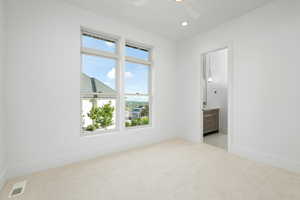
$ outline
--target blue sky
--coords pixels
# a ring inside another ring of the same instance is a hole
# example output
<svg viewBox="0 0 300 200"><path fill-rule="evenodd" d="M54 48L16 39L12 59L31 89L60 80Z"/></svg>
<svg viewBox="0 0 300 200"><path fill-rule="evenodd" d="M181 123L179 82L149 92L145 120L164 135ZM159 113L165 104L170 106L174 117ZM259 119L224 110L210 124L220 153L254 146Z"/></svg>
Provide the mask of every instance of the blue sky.
<svg viewBox="0 0 300 200"><path fill-rule="evenodd" d="M115 78L111 75L114 70L115 70L116 62L116 60L99 57L86 55L82 55L82 72L89 76L97 79L113 89L116 89L115 84Z"/></svg>
<svg viewBox="0 0 300 200"><path fill-rule="evenodd" d="M82 55L82 72L91 77L93 77L101 81L108 86L116 90L115 84L116 70L117 64L116 60L100 57L86 55ZM145 66L145 65L126 62L125 65L125 93L135 93L148 94L148 82L149 66ZM82 41L84 47L96 49L110 52L114 53L116 50L116 45L112 42L102 40L98 40L87 36L82 36ZM149 56L149 53L145 51L136 49L134 48L126 47L126 55L145 60L147 60Z"/></svg>

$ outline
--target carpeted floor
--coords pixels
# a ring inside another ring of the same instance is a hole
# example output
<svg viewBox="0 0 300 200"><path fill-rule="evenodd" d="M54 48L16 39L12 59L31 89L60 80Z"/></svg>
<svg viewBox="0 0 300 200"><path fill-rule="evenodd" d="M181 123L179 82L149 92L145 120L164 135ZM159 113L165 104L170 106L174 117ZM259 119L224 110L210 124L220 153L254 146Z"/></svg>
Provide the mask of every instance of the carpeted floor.
<svg viewBox="0 0 300 200"><path fill-rule="evenodd" d="M120 153L113 154L95 159L37 173L29 176L11 180L7 183L0 196L0 200L6 200L13 183L26 179L28 183L24 194L16 199L29 200L283 200L300 200L300 175L283 170L267 166L235 156L217 148L204 144L194 144L181 140L172 140L165 142Z"/></svg>

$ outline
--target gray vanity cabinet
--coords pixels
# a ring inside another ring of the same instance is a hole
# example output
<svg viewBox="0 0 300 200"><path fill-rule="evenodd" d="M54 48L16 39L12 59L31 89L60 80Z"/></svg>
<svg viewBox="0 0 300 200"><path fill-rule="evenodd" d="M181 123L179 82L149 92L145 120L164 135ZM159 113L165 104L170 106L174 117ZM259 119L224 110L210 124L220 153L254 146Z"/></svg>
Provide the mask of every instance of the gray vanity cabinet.
<svg viewBox="0 0 300 200"><path fill-rule="evenodd" d="M211 133L218 132L219 130L219 109L207 109L203 110L203 134L205 135Z"/></svg>

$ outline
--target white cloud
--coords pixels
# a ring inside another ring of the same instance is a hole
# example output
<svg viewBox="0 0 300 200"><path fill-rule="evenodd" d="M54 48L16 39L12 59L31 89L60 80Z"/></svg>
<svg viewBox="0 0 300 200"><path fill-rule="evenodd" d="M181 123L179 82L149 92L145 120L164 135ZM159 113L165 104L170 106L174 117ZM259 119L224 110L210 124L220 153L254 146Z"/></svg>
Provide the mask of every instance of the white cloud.
<svg viewBox="0 0 300 200"><path fill-rule="evenodd" d="M114 45L114 43L112 42L106 41L105 44L110 47L113 47Z"/></svg>
<svg viewBox="0 0 300 200"><path fill-rule="evenodd" d="M115 79L115 77L116 73L115 68L113 68L107 73L107 77L110 79ZM133 77L133 74L130 72L125 72L125 78L129 78L128 79Z"/></svg>
<svg viewBox="0 0 300 200"><path fill-rule="evenodd" d="M107 82L104 81L103 83L108 86L110 86L110 84L111 83Z"/></svg>
<svg viewBox="0 0 300 200"><path fill-rule="evenodd" d="M116 75L115 70L115 68L113 68L107 73L107 77L111 79L115 79L115 73Z"/></svg>
<svg viewBox="0 0 300 200"><path fill-rule="evenodd" d="M130 72L125 72L125 78L132 78L133 76L134 75Z"/></svg>

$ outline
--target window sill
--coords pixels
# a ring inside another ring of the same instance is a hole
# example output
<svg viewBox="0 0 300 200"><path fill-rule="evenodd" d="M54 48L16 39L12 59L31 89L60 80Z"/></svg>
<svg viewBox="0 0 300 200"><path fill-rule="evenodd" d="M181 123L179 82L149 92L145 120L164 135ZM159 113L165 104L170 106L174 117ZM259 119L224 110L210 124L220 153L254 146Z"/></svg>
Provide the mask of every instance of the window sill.
<svg viewBox="0 0 300 200"><path fill-rule="evenodd" d="M83 137L87 137L98 136L112 134L116 133L120 131L120 130L116 128L114 129L107 130L103 130L87 131L81 131L80 136Z"/></svg>
<svg viewBox="0 0 300 200"><path fill-rule="evenodd" d="M124 129L122 131L119 129L118 128L109 130L97 130L92 132L86 131L81 131L80 136L81 137L88 137L101 136L115 134L123 132L129 132L143 130L147 129L151 129L154 127L151 124L149 125L142 126L128 127L124 127Z"/></svg>
<svg viewBox="0 0 300 200"><path fill-rule="evenodd" d="M148 125L140 126L126 127L125 126L125 131L134 130L149 129L154 127L150 124Z"/></svg>

